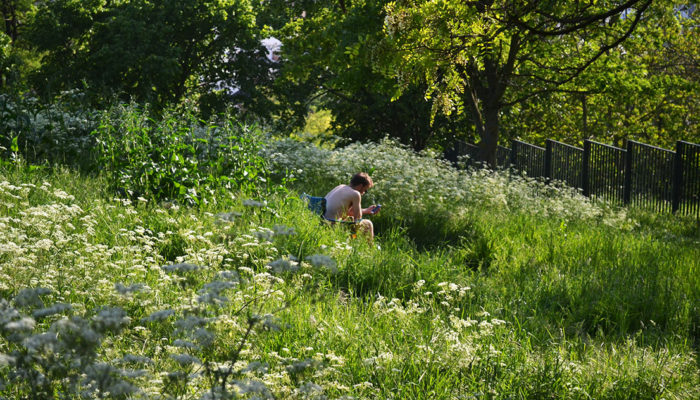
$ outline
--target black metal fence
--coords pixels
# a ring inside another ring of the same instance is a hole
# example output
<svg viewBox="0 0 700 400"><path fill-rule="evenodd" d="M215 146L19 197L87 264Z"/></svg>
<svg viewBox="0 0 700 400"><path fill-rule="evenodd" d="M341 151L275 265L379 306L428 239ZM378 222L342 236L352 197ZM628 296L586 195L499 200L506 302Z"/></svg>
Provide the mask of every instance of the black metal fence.
<svg viewBox="0 0 700 400"><path fill-rule="evenodd" d="M662 212L670 211L700 217L700 144L678 141L674 151L628 140L626 149L586 140L581 148L548 139L544 148L514 139L510 148L499 146L497 150L497 167L502 168L511 167L531 177L561 181L570 186L581 189L584 195L620 204L629 204ZM477 158L478 146L459 141L448 158L456 161L458 155L466 155L471 161Z"/></svg>

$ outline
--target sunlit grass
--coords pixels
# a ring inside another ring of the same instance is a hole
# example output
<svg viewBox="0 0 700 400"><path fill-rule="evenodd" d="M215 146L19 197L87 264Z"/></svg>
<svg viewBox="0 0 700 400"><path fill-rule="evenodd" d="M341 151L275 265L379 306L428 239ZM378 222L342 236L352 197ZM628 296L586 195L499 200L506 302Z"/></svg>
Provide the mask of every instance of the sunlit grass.
<svg viewBox="0 0 700 400"><path fill-rule="evenodd" d="M379 234L374 244L321 223L294 192L256 199L237 192L197 209L150 201L115 199L101 179L85 178L66 170L32 172L9 165L0 170L0 395L12 398L60 397L165 398L552 398L647 398L692 399L700 396L697 354L700 322L699 240L688 221L666 222L655 230L652 218L600 207L565 189L553 189L519 178L479 171L459 172L431 159L385 143L328 151L309 148L286 152L289 172L308 167L297 174L297 189L320 195L356 170L373 170L377 185L366 200L386 204L376 222Z"/></svg>

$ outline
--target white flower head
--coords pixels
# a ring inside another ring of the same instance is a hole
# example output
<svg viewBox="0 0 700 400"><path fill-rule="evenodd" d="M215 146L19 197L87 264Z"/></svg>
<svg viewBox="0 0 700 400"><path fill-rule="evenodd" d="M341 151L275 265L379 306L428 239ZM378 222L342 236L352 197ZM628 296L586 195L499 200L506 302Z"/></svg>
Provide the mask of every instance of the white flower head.
<svg viewBox="0 0 700 400"><path fill-rule="evenodd" d="M305 382L303 385L296 389L297 394L300 394L308 398L320 398L323 392L323 388L319 385L311 382Z"/></svg>
<svg viewBox="0 0 700 400"><path fill-rule="evenodd" d="M202 347L206 348L212 346L216 338L215 334L205 328L197 328L192 335L192 336Z"/></svg>
<svg viewBox="0 0 700 400"><path fill-rule="evenodd" d="M227 270L225 271L221 271L217 274L219 279L231 282L238 282L240 281L240 277L237 271Z"/></svg>
<svg viewBox="0 0 700 400"><path fill-rule="evenodd" d="M200 348L196 344L186 340L181 339L177 339L173 342L173 346L186 349L194 350Z"/></svg>
<svg viewBox="0 0 700 400"><path fill-rule="evenodd" d="M21 319L14 321L5 324L4 329L11 332L29 332L33 330L37 322L33 318L27 317L22 317Z"/></svg>
<svg viewBox="0 0 700 400"><path fill-rule="evenodd" d="M170 309L166 309L162 310L156 311L150 314L149 316L142 319L142 322L151 322L162 321L166 319L175 314L174 310Z"/></svg>
<svg viewBox="0 0 700 400"><path fill-rule="evenodd" d="M239 390L239 394L258 394L266 398L273 398L268 388L263 382L250 380L244 381L236 381L235 383Z"/></svg>
<svg viewBox="0 0 700 400"><path fill-rule="evenodd" d="M185 366L195 364L199 364L202 362L197 358L188 354L171 354L171 358L175 360L176 362L182 366Z"/></svg>
<svg viewBox="0 0 700 400"><path fill-rule="evenodd" d="M52 292L50 289L44 288L27 288L20 291L14 299L17 306L20 307L43 308L44 304L40 297L41 296L49 294Z"/></svg>
<svg viewBox="0 0 700 400"><path fill-rule="evenodd" d="M119 308L104 308L93 318L97 330L103 332L108 331L117 332L129 324L131 320L127 315L125 311Z"/></svg>
<svg viewBox="0 0 700 400"><path fill-rule="evenodd" d="M266 202L262 202L249 199L243 201L243 205L248 207L259 208L265 207L267 204Z"/></svg>
<svg viewBox="0 0 700 400"><path fill-rule="evenodd" d="M16 358L3 353L0 353L0 367L3 367L11 365L16 361Z"/></svg>
<svg viewBox="0 0 700 400"><path fill-rule="evenodd" d="M186 318L180 319L175 322L175 326L181 331L193 331L197 329L205 326L214 320L213 318L206 318L190 315L189 314Z"/></svg>
<svg viewBox="0 0 700 400"><path fill-rule="evenodd" d="M312 266L317 267L325 267L333 272L337 272L336 262L330 257L326 255L320 254L316 254L311 256L306 257L306 260L309 261Z"/></svg>
<svg viewBox="0 0 700 400"><path fill-rule="evenodd" d="M32 313L33 317L38 319L53 315L65 313L66 312L72 310L72 306L70 304L62 303L57 303L49 307L36 310Z"/></svg>
<svg viewBox="0 0 700 400"><path fill-rule="evenodd" d="M275 273L294 272L298 270L299 266L298 262L287 259L283 258L276 260L269 263L268 266L271 267L273 272Z"/></svg>
<svg viewBox="0 0 700 400"><path fill-rule="evenodd" d="M190 272L194 272L204 268L204 267L193 264L187 263L178 263L176 264L167 265L161 267L164 271L179 274Z"/></svg>
<svg viewBox="0 0 700 400"><path fill-rule="evenodd" d="M34 248L47 251L50 250L54 243L51 239L46 238L40 240L35 243Z"/></svg>
<svg viewBox="0 0 700 400"><path fill-rule="evenodd" d="M122 295L129 295L134 293L146 291L150 289L147 285L140 283L133 284L129 286L125 286L124 284L120 283L115 283L115 290Z"/></svg>
<svg viewBox="0 0 700 400"><path fill-rule="evenodd" d="M30 336L24 339L22 345L27 349L29 353L40 354L50 354L54 353L58 346L57 334L53 333L42 333Z"/></svg>

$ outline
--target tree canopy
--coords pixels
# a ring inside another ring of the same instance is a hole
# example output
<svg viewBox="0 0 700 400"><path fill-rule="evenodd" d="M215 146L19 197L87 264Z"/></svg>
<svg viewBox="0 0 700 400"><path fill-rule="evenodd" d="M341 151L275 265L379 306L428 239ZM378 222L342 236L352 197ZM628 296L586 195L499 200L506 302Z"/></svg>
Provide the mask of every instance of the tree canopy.
<svg viewBox="0 0 700 400"><path fill-rule="evenodd" d="M506 135L540 143L549 135L557 134L560 139L573 144L589 138L623 146L626 138L672 148L676 140L700 141L700 121L698 117L700 109L700 43L697 36L698 15L694 7L680 3L671 6L667 3L657 2L651 5L644 20L623 44L609 51L563 91L539 97L534 101L514 106L504 114L503 129Z"/></svg>
<svg viewBox="0 0 700 400"><path fill-rule="evenodd" d="M41 4L33 16L27 35L30 42L44 54L41 67L34 77L36 87L52 93L71 88L87 86L98 99L107 99L115 95L150 103L157 107L179 101L186 95L200 95L245 96L241 101L253 99L269 78L269 62L261 45L252 4L247 0L177 0L155 1L58 0Z"/></svg>
<svg viewBox="0 0 700 400"><path fill-rule="evenodd" d="M279 17L268 21L272 29L270 33L282 41L280 69L280 77L275 83L275 92L282 103L288 105L281 116L285 125L300 126L311 105L328 110L333 114L331 129L336 134L356 140L378 139L387 135L398 139L416 149L422 149L430 143L438 142L451 124L444 118L430 127L430 105L424 101L425 82L419 82L394 99L395 79L382 73L376 67L379 46L384 36L382 29L384 23L386 0L337 1L325 0L313 2L271 2L267 14Z"/></svg>
<svg viewBox="0 0 700 400"><path fill-rule="evenodd" d="M400 82L413 82L417 79L426 79L430 84L426 95L432 99L433 112L447 114L468 112L481 139L480 158L494 165L502 115L506 108L554 91L565 90L584 72L611 50L617 48L634 32L651 4L652 0L601 1L593 2L571 1L511 1L400 0L387 6L387 19L385 29L388 39L395 49L395 57L388 67L394 69Z"/></svg>
<svg viewBox="0 0 700 400"><path fill-rule="evenodd" d="M156 110L184 101L198 105L204 117L231 107L276 125L280 131L293 132L303 125L311 110L319 110L335 134L354 140L375 140L389 135L417 149L449 147L454 138L481 141L481 158L492 163L496 144L515 137L537 143L552 137L575 145L588 137L620 145L628 138L668 147L677 139L698 141L700 99L698 19L697 2L665 0L535 1L495 0L466 1L444 0L318 0L253 2L249 0L86 0L0 0L0 10L5 24L0 33L0 93L39 94L47 102L68 90L78 89L93 106L103 107L114 101L136 101ZM261 41L272 36L282 41L277 61L270 61Z"/></svg>

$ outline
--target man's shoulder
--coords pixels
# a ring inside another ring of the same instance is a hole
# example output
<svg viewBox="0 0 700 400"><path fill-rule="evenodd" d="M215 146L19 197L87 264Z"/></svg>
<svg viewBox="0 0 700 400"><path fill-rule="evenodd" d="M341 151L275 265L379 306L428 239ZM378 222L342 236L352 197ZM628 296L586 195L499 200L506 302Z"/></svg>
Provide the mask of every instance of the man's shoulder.
<svg viewBox="0 0 700 400"><path fill-rule="evenodd" d="M345 189L349 195L351 195L353 198L358 197L358 198L361 197L361 193L357 190L349 186L347 186L347 189Z"/></svg>

